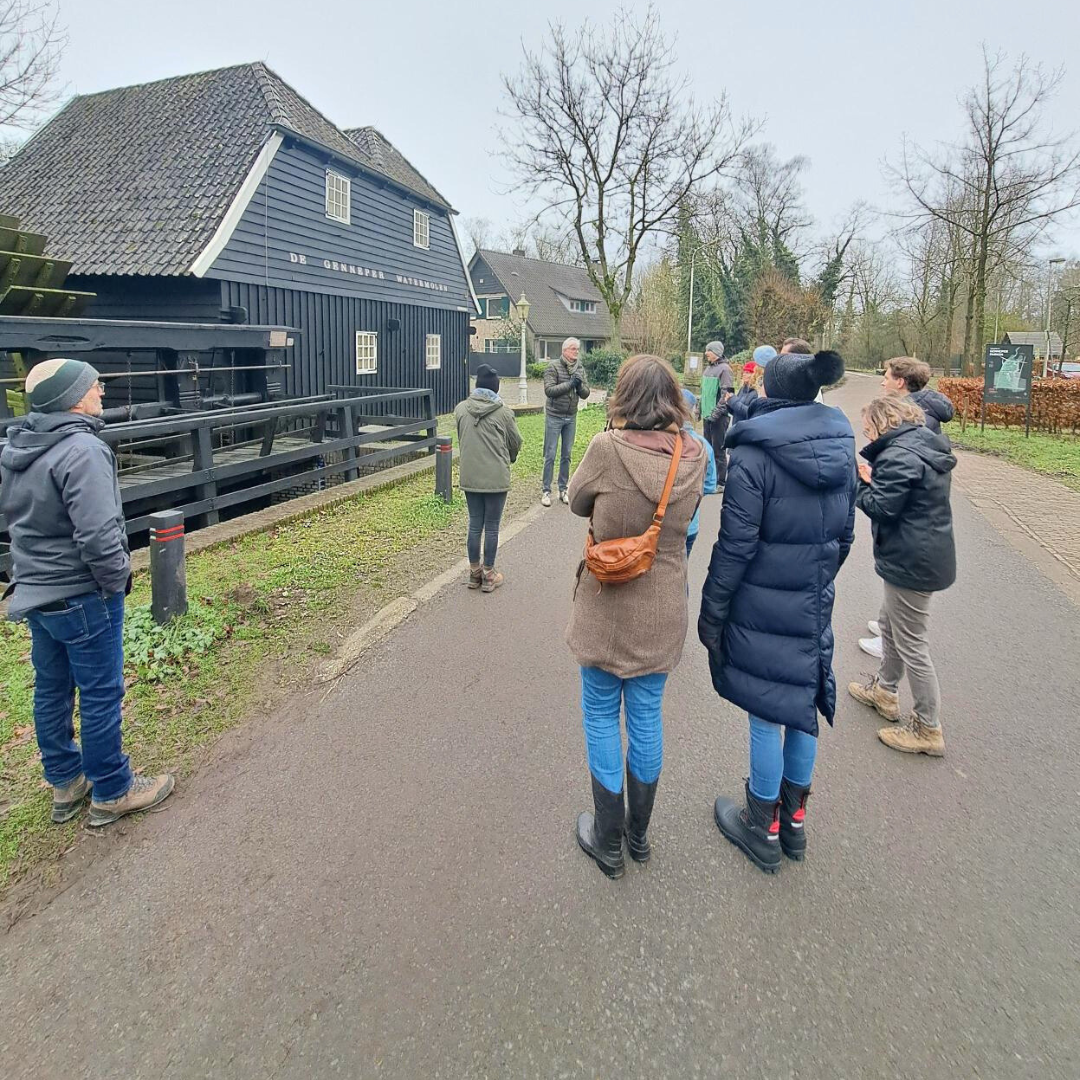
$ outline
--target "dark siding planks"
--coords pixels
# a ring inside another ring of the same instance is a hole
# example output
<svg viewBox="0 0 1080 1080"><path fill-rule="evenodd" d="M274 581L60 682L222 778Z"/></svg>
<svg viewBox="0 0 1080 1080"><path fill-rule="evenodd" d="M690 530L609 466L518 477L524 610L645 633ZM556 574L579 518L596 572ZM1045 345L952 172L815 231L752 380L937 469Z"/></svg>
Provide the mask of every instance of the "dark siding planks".
<svg viewBox="0 0 1080 1080"><path fill-rule="evenodd" d="M322 292L421 306L471 311L468 283L446 213L366 176L333 165L329 166L351 180L351 221L348 225L325 217L325 175L328 167L312 150L284 142L228 243L206 276L229 281ZM427 250L413 246L413 213L417 208L429 214L430 246Z"/></svg>
<svg viewBox="0 0 1080 1080"><path fill-rule="evenodd" d="M220 288L216 282L192 278L184 278L69 275L65 283L75 289L97 293L85 312L86 317L109 319L142 319L154 321L220 322Z"/></svg>
<svg viewBox="0 0 1080 1080"><path fill-rule="evenodd" d="M468 392L468 313L344 296L225 281L221 283L223 306L246 306L251 322L279 322L302 331L290 355L290 366L284 385L289 396L306 396L324 392L330 384L353 386L375 385L408 388L431 388L438 413L449 412ZM378 371L373 375L358 376L355 370L355 333L370 330L378 334ZM441 335L442 365L437 371L425 369L426 334ZM400 330L390 332L388 325L391 318L400 321Z"/></svg>

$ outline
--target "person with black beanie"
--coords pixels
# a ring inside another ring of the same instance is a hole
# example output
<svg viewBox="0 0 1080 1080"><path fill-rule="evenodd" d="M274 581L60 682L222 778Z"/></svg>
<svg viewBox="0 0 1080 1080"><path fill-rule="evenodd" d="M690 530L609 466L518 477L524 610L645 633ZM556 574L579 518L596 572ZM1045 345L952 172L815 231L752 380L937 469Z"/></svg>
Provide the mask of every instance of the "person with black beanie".
<svg viewBox="0 0 1080 1080"><path fill-rule="evenodd" d="M777 872L783 854L800 861L806 851L805 816L817 746L819 712L831 725L835 709L835 682L832 670L833 638L831 623L835 578L853 543L856 471L854 432L843 412L814 401L822 387L836 383L844 373L843 359L833 351L815 354L781 354L767 363L763 383L766 396L750 402L747 418L733 426L728 436L729 466L718 537L703 590L697 633L707 650L716 693L749 712L750 764L744 806L722 796L715 801L714 816L719 830L765 872Z"/></svg>
<svg viewBox="0 0 1080 1080"><path fill-rule="evenodd" d="M469 512L467 551L470 564L468 588L491 592L503 583L503 574L494 568L501 519L511 482L511 465L517 458L522 442L513 411L499 398L499 376L491 366L480 365L473 394L457 406L455 413L459 452L459 485L465 494ZM483 535L483 565L481 565L481 535Z"/></svg>

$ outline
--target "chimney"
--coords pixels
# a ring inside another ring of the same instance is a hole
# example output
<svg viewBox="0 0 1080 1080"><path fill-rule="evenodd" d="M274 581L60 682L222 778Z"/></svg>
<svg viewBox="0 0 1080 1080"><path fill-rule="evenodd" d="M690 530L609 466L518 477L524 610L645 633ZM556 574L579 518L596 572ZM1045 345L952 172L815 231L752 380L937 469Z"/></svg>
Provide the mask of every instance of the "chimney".
<svg viewBox="0 0 1080 1080"><path fill-rule="evenodd" d="M513 249L513 255L524 258L526 253L524 249L520 248Z"/></svg>

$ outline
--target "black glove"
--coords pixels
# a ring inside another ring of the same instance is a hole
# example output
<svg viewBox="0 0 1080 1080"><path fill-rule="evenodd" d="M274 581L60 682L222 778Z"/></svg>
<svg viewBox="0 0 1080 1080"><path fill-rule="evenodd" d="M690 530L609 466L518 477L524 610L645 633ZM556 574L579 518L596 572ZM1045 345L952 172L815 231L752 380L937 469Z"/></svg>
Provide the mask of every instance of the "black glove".
<svg viewBox="0 0 1080 1080"><path fill-rule="evenodd" d="M711 656L720 654L722 647L723 625L717 625L700 614L697 627L699 640Z"/></svg>
<svg viewBox="0 0 1080 1080"><path fill-rule="evenodd" d="M575 389L579 389L582 385L582 377L578 374L573 374L571 377L571 382Z"/></svg>
<svg viewBox="0 0 1080 1080"><path fill-rule="evenodd" d="M129 573L127 580L125 584L124 593L125 596L130 595L133 585L133 577L132 573Z"/></svg>

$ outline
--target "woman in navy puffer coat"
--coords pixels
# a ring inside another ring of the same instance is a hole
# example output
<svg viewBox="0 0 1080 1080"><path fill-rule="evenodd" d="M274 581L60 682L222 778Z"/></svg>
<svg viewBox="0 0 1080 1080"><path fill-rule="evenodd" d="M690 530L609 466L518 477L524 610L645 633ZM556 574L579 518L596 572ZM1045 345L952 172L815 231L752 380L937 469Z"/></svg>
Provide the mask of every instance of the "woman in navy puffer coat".
<svg viewBox="0 0 1080 1080"><path fill-rule="evenodd" d="M805 850L804 817L816 749L819 711L831 724L835 707L835 681L832 671L834 578L853 544L856 477L855 443L852 428L840 410L812 401L821 387L839 381L844 363L836 353L825 352L814 355L782 354L765 367L765 397L752 403L747 420L734 426L729 435L730 464L719 535L702 595L698 635L708 650L713 682L718 694L750 713L751 750L745 809L724 798L717 799L715 814L719 829L765 871L773 872L780 866L780 852L801 859Z"/></svg>

